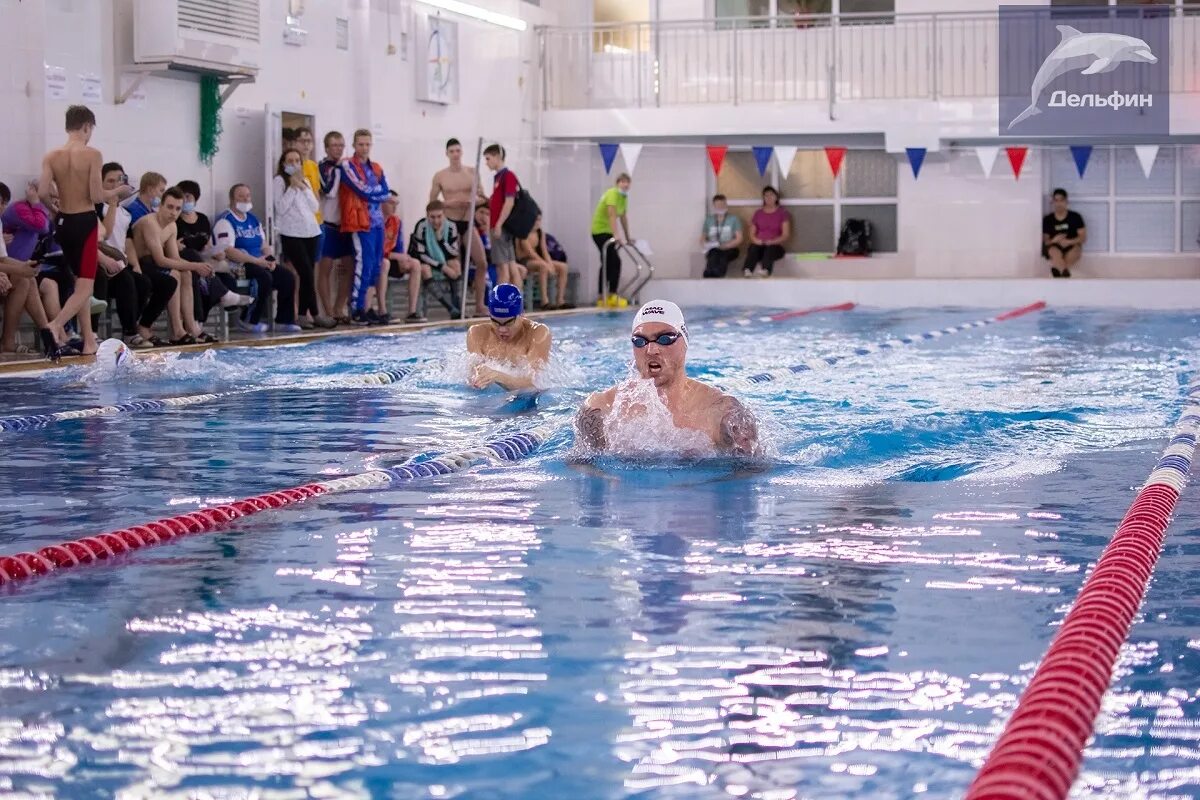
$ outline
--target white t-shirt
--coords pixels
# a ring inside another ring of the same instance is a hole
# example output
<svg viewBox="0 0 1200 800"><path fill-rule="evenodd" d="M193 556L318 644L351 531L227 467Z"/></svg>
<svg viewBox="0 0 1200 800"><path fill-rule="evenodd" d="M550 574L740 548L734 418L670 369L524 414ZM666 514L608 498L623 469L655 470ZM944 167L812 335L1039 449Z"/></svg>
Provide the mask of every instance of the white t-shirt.
<svg viewBox="0 0 1200 800"><path fill-rule="evenodd" d="M131 214L128 209L118 204L113 230L108 233L105 243L124 253L128 231L132 218ZM104 217L106 218L109 211L109 205L104 205Z"/></svg>
<svg viewBox="0 0 1200 800"><path fill-rule="evenodd" d="M7 258L8 256L6 247L3 236L3 225L0 221L0 258Z"/></svg>

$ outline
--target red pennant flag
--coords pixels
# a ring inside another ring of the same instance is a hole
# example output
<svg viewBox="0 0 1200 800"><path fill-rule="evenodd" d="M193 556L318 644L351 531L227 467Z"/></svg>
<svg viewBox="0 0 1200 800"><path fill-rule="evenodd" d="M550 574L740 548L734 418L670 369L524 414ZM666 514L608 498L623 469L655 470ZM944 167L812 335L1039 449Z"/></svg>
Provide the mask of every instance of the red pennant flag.
<svg viewBox="0 0 1200 800"><path fill-rule="evenodd" d="M1019 176L1028 151L1028 147L1022 146L1020 147L1006 147L1005 149L1014 174L1014 178L1019 180Z"/></svg>
<svg viewBox="0 0 1200 800"><path fill-rule="evenodd" d="M826 147L825 152L834 177L838 177L847 149L844 147Z"/></svg>
<svg viewBox="0 0 1200 800"><path fill-rule="evenodd" d="M719 176L728 147L725 145L708 145L707 152L715 175Z"/></svg>

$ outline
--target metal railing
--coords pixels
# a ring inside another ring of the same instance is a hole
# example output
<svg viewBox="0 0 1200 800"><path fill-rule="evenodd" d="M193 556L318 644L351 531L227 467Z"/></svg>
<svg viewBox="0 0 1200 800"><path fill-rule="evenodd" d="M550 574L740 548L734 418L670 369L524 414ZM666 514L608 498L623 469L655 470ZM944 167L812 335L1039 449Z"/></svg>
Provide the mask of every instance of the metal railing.
<svg viewBox="0 0 1200 800"><path fill-rule="evenodd" d="M816 101L830 103L863 100L921 100L995 98L999 79L999 15L994 12L942 12L926 14L879 14L801 15L783 18L748 17L545 28L538 29L543 109L551 110ZM1170 15L1172 92L1200 92L1200 2L1153 10L1150 15ZM1120 15L1147 13L1137 7L1107 7Z"/></svg>

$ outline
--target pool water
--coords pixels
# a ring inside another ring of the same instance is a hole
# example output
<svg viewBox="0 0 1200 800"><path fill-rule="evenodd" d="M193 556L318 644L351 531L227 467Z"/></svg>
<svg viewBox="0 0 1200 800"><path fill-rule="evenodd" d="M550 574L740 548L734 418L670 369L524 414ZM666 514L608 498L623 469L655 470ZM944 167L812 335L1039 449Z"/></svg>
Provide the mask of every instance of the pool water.
<svg viewBox="0 0 1200 800"><path fill-rule="evenodd" d="M187 408L69 421L0 436L0 553L11 553L435 452L461 449L550 421L564 427L528 460L336 496L246 518L225 529L29 582L0 594L0 797L241 798L892 798L961 796L997 735L1082 580L1166 444L1199 341L1196 314L1054 309L737 391L761 419L772 457L762 468L718 460L581 458L568 425L584 396L628 374L630 313L555 318L555 385L533 405L463 387L462 330L337 338L301 346L231 349L144 365L112 384L80 368L0 382L2 414L44 413L142 398L261 388ZM1190 797L1200 794L1200 606L1193 576L1200 565L1200 509L1185 491L1073 797ZM995 314L981 309L857 310L725 328L702 324L749 309L689 309L691 374L719 382ZM415 374L390 387L336 388L337 378L415 364Z"/></svg>

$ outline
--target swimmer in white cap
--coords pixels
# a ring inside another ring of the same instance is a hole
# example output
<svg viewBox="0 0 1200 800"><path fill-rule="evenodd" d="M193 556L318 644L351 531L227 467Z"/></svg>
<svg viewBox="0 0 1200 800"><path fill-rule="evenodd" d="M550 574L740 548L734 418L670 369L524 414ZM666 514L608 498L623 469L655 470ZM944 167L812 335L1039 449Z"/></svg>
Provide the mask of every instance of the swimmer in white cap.
<svg viewBox="0 0 1200 800"><path fill-rule="evenodd" d="M756 419L738 399L686 376L688 334L683 314L676 304L662 300L653 300L643 306L634 318L632 332L632 349L636 369L642 379L652 381L675 426L707 434L717 451L740 456L757 455L761 452ZM591 447L598 450L608 449L609 444L606 432L620 385L590 395L576 418L577 433Z"/></svg>
<svg viewBox="0 0 1200 800"><path fill-rule="evenodd" d="M488 294L487 303L490 318L488 322L476 324L468 328L467 349L471 356L469 384L473 387L483 390L494 383L509 391L535 388L536 376L549 360L552 338L549 327L523 316L523 297L518 287L511 284L499 284ZM516 367L516 375L487 365L486 361L509 363Z"/></svg>

